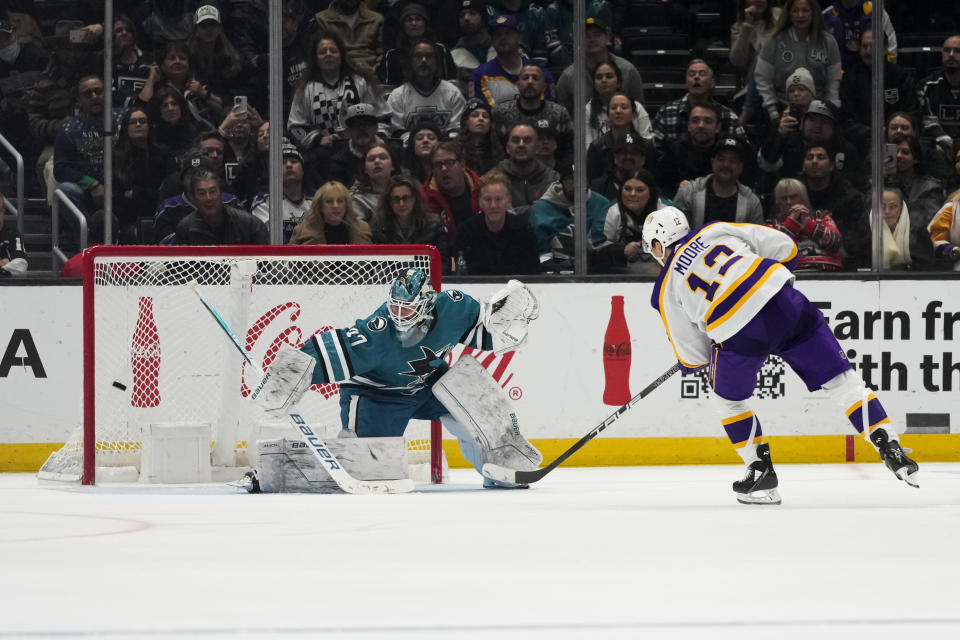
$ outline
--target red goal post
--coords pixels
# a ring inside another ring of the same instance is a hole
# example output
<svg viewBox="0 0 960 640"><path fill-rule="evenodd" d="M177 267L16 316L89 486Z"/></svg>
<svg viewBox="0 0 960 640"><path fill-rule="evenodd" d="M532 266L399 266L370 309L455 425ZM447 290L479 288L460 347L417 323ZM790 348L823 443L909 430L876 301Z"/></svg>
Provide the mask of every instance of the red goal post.
<svg viewBox="0 0 960 640"><path fill-rule="evenodd" d="M83 315L84 366L82 428L43 465L40 477L94 483L98 472L124 469L140 472L140 447L147 429L156 424L209 425L212 433L211 460L214 469L236 469L255 465L255 440L271 428L270 420L254 403L244 400L252 386L243 359L198 301L188 284L195 279L256 361L268 366L282 343L299 346L317 332L351 325L386 301L388 285L401 269L414 266L427 270L435 290L441 290L441 260L436 248L424 245L146 246L98 246L84 252ZM411 464L428 465L430 481L442 482L441 428L438 423L411 424L406 433ZM298 407L299 411L324 429L326 437L335 437L340 428L339 385L314 385Z"/></svg>

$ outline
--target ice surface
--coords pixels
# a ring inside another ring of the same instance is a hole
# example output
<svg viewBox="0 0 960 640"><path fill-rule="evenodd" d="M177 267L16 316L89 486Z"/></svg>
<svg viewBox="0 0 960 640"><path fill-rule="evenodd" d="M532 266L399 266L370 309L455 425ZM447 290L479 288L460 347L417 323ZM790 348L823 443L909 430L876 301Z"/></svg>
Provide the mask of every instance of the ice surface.
<svg viewBox="0 0 960 640"><path fill-rule="evenodd" d="M482 490L476 472L454 470L453 484L404 495L249 495L225 486L103 485L89 488L40 485L32 475L0 475L0 637L215 638L545 638L734 638L741 639L960 638L960 464L921 464L919 490L911 489L878 464L778 465L782 507L738 505L729 486L742 472L735 466L558 469L526 491Z"/></svg>

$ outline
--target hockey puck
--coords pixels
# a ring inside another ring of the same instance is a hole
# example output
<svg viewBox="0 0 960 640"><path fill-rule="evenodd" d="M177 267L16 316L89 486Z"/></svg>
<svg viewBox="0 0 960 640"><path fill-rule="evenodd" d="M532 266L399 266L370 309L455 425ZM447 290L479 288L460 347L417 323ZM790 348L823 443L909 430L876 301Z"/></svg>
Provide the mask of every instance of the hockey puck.
<svg viewBox="0 0 960 640"><path fill-rule="evenodd" d="M119 381L113 381L112 386L121 390L121 391L125 391L127 388L127 386Z"/></svg>

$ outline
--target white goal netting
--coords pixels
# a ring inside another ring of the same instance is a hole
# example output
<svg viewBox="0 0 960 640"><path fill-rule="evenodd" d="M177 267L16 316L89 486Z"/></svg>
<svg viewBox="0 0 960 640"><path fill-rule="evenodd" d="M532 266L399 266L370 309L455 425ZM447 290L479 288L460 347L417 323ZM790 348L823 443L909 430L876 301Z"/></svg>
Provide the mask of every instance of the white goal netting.
<svg viewBox="0 0 960 640"><path fill-rule="evenodd" d="M220 313L254 361L268 368L282 343L300 346L316 333L349 325L371 313L386 300L387 286L400 270L414 265L429 271L434 287L440 290L439 259L434 248L418 246L316 247L98 247L88 252L84 288L84 425L41 467L40 478L92 482L94 476L127 480L140 471L142 442L152 425L201 425L211 427L211 463L214 469L241 469L254 465L255 440L276 437L288 428L245 399L257 381L255 374L188 285L195 279L204 298ZM326 437L335 438L340 430L339 385L314 385L297 408ZM431 465L431 437L439 448L439 433L431 433L430 422L412 422L407 432L410 462L426 481L439 470Z"/></svg>

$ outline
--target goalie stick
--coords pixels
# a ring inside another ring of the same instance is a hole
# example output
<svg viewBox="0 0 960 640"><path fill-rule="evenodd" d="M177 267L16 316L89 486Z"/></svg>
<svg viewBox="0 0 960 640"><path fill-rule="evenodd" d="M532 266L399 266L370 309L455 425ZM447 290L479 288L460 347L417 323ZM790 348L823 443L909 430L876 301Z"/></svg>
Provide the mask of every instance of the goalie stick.
<svg viewBox="0 0 960 640"><path fill-rule="evenodd" d="M350 475L342 466L319 434L315 433L308 423L299 413L289 412L288 418L291 425L300 435L307 447L342 490L352 494L389 493L406 493L413 490L414 484L411 479L384 480L361 480ZM205 299L200 291L197 281L193 280L189 284L203 305L230 339L245 360L261 378L261 385L264 375L261 368L243 347L239 339L215 308Z"/></svg>
<svg viewBox="0 0 960 640"><path fill-rule="evenodd" d="M514 470L490 463L483 464L482 474L491 479L507 483L526 484L536 482L561 464L582 447L605 429L639 401L648 395L679 370L681 366L677 363L632 398L553 461L544 467L533 471Z"/></svg>

